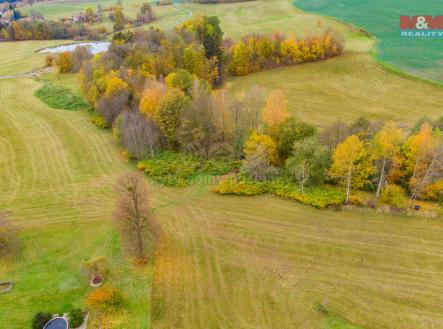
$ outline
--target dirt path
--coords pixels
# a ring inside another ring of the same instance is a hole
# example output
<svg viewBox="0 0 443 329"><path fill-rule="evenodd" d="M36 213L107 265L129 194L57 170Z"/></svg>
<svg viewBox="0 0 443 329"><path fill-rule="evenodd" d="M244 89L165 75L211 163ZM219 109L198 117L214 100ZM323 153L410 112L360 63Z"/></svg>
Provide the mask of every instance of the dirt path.
<svg viewBox="0 0 443 329"><path fill-rule="evenodd" d="M38 77L42 74L51 72L55 69L51 67L49 67L43 69L31 72L18 74L10 75L0 75L0 79L9 79L27 77Z"/></svg>

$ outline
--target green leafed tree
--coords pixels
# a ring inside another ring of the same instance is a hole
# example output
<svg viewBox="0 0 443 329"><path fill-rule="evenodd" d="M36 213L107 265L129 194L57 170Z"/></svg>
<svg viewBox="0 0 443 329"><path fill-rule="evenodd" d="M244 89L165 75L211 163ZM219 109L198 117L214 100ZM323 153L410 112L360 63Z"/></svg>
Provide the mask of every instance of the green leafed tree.
<svg viewBox="0 0 443 329"><path fill-rule="evenodd" d="M319 144L318 140L314 136L303 141L294 143L294 147L293 156L288 159L286 163L287 168L296 178L300 185L301 193L304 194L304 188L306 184L319 184L324 181L325 175L329 162L329 154L327 148Z"/></svg>

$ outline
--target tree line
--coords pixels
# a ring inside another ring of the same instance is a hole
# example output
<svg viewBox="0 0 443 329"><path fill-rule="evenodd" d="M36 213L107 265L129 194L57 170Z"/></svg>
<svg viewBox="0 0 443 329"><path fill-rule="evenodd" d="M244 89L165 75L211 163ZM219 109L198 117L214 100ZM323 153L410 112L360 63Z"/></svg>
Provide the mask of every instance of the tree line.
<svg viewBox="0 0 443 329"><path fill-rule="evenodd" d="M246 75L266 69L274 68L280 66L294 65L306 62L317 61L340 55L343 50L343 41L331 29L318 36L308 36L302 39L290 38L286 38L279 34L275 34L271 37L262 35L251 35L244 38L230 47L229 54L229 62L228 69L231 74L239 76Z"/></svg>
<svg viewBox="0 0 443 329"><path fill-rule="evenodd" d="M159 149L190 153L202 159L218 157L244 158L240 175L254 181L265 181L284 177L297 183L302 195L308 186L343 185L346 192L346 203L353 201L353 190L373 191L376 201L382 196L394 203L405 200L406 196L413 202L420 198L442 200L442 148L441 127L435 123L425 122L410 132L392 122L371 122L362 118L350 125L338 122L320 131L310 124L289 116L286 99L280 90L272 92L266 100L260 88L252 88L239 95L233 95L220 87L225 75L225 67L229 67L232 59L227 53L218 19L213 17L201 17L170 32L155 30L122 33L116 34L109 51L85 61L80 72L82 88L89 102L103 120L102 126L113 127L115 135L130 156L138 160L154 156ZM274 46L279 39L280 53L297 54L286 59L299 63L302 52L280 52L292 44L300 51L302 43L294 39L258 38L248 37L239 42L244 45L273 40ZM315 40L334 40L329 31ZM338 50L332 42L324 42L333 46L322 49ZM316 54L327 54L317 48Z"/></svg>

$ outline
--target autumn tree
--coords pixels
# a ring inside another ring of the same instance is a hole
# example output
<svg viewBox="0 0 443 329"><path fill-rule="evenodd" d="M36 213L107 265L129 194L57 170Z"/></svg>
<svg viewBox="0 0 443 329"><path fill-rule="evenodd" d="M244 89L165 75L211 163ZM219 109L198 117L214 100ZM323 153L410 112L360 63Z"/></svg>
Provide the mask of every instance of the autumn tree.
<svg viewBox="0 0 443 329"><path fill-rule="evenodd" d="M151 118L155 118L157 115L158 106L162 98L163 98L167 91L165 85L159 82L154 79L148 81L142 95L140 103L140 109L139 107L140 112L151 117Z"/></svg>
<svg viewBox="0 0 443 329"><path fill-rule="evenodd" d="M269 96L265 107L263 111L263 118L264 122L270 126L274 126L281 123L285 121L289 116L287 109L287 102L282 91L281 90L277 90L272 92Z"/></svg>
<svg viewBox="0 0 443 329"><path fill-rule="evenodd" d="M277 170L274 166L278 160L276 144L275 143L270 136L253 131L250 135L244 146L244 152L245 158L241 171L253 179L261 181L272 178L277 174Z"/></svg>
<svg viewBox="0 0 443 329"><path fill-rule="evenodd" d="M231 51L232 53L232 57L228 68L231 74L239 76L249 75L252 71L251 64L253 54L249 50L244 43L240 41L232 47Z"/></svg>
<svg viewBox="0 0 443 329"><path fill-rule="evenodd" d="M170 148L175 149L178 147L177 130L179 126L181 114L186 104L187 99L183 92L177 89L170 89L166 94L161 100L158 105L157 113L154 119L158 127L165 138Z"/></svg>
<svg viewBox="0 0 443 329"><path fill-rule="evenodd" d="M95 18L94 20L94 12L92 7L87 7L85 10L85 14L87 21L91 23L94 22Z"/></svg>
<svg viewBox="0 0 443 329"><path fill-rule="evenodd" d="M61 52L57 58L56 63L57 64L59 73L67 73L72 71L73 67L73 57L71 52L63 52L62 54Z"/></svg>
<svg viewBox="0 0 443 329"><path fill-rule="evenodd" d="M155 17L154 13L150 4L145 2L145 3L142 4L140 8L139 13L137 13L137 20L141 22L146 23L152 22L155 18Z"/></svg>
<svg viewBox="0 0 443 329"><path fill-rule="evenodd" d="M419 133L410 137L405 143L403 152L405 157L404 164L406 175L410 176L409 183L410 199L414 202L421 194L426 185L430 184L443 177L443 146L441 132L438 130L434 132L431 125L427 123L424 123L421 128Z"/></svg>
<svg viewBox="0 0 443 329"><path fill-rule="evenodd" d="M140 173L134 172L130 172L120 177L117 182L116 189L118 194L117 207L114 216L118 230L129 247L130 254L134 256L138 262L145 262L147 255L146 246L152 233L153 219L152 211L149 205L149 195L147 185Z"/></svg>
<svg viewBox="0 0 443 329"><path fill-rule="evenodd" d="M214 16L208 17L207 15L202 17L198 17L191 21L186 27L194 31L202 44L203 44L205 53L207 59L215 61L217 76L214 83L217 86L221 85L223 81L223 50L222 46L223 38L223 32L220 26L220 21L218 17Z"/></svg>
<svg viewBox="0 0 443 329"><path fill-rule="evenodd" d="M337 121L332 124L324 128L324 129L319 136L319 140L323 145L327 147L328 151L332 154L335 148L341 143L350 135L349 128L343 121Z"/></svg>
<svg viewBox="0 0 443 329"><path fill-rule="evenodd" d="M293 150L293 156L288 159L286 163L286 166L291 173L295 176L300 185L301 193L304 194L304 188L307 183L319 184L323 182L329 162L329 155L327 149L319 143L317 139L312 137L299 142L295 142Z"/></svg>
<svg viewBox="0 0 443 329"><path fill-rule="evenodd" d="M106 89L103 96L99 102L99 112L105 119L108 125L111 126L114 122L118 115L125 109L127 105L130 92L127 83L120 78L115 76L105 78Z"/></svg>
<svg viewBox="0 0 443 329"><path fill-rule="evenodd" d="M221 155L232 154L232 150L230 144L232 136L229 130L232 126L229 119L229 104L225 104L224 91L220 91L221 98L211 94L211 88L203 81L196 79L190 92L190 100L184 109L180 118L179 140L182 148L184 151L196 154L206 159L212 156Z"/></svg>
<svg viewBox="0 0 443 329"><path fill-rule="evenodd" d="M122 115L120 132L122 145L128 150L131 156L139 160L154 155L154 151L159 139L159 132L152 118L143 116L139 111L124 111Z"/></svg>
<svg viewBox="0 0 443 329"><path fill-rule="evenodd" d="M79 72L83 63L88 60L92 58L93 56L90 50L90 46L77 46L72 53L72 67L71 71L74 72Z"/></svg>
<svg viewBox="0 0 443 329"><path fill-rule="evenodd" d="M262 181L274 178L278 173L277 167L273 166L270 160L269 155L266 149L262 144L258 144L255 149L254 153L249 153L246 157L241 168L241 172L245 174L251 178L258 181Z"/></svg>
<svg viewBox="0 0 443 329"><path fill-rule="evenodd" d="M308 123L298 120L294 118L288 118L282 122L272 126L266 126L265 133L269 135L275 141L280 161L283 162L291 155L293 150L293 146L295 142L299 142L311 137L316 133L316 128L312 125Z"/></svg>
<svg viewBox="0 0 443 329"><path fill-rule="evenodd" d="M193 80L197 77L193 77L187 70L182 69L178 69L177 71L171 73L165 78L165 82L166 86L172 88L176 88L182 91L186 94L189 95L193 82Z"/></svg>
<svg viewBox="0 0 443 329"><path fill-rule="evenodd" d="M403 136L403 131L396 126L393 122L387 122L384 126L374 137L372 143L372 151L374 155L375 159L381 162L380 169L379 179L377 187L376 196L377 200L379 198L386 179L386 172L389 172L390 167L393 163L394 159L400 150L400 146Z"/></svg>
<svg viewBox="0 0 443 329"><path fill-rule="evenodd" d="M330 172L331 177L336 178L342 181L346 184L346 203L349 203L350 193L352 187L358 188L364 186L369 176L373 173L374 169L371 162L368 158L368 153L362 141L355 135L351 135L338 145L334 152L332 160L333 160L332 166Z"/></svg>
<svg viewBox="0 0 443 329"><path fill-rule="evenodd" d="M114 12L114 23L113 28L114 32L120 31L124 29L125 21L125 17L121 8L117 8Z"/></svg>

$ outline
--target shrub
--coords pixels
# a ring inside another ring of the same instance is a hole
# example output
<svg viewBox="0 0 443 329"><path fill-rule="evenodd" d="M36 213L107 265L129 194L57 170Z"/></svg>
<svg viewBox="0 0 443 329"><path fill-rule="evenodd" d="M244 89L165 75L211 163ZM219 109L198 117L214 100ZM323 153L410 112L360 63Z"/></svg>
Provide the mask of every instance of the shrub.
<svg viewBox="0 0 443 329"><path fill-rule="evenodd" d="M423 197L430 200L435 201L442 203L443 203L443 180L441 180L427 186L424 190Z"/></svg>
<svg viewBox="0 0 443 329"><path fill-rule="evenodd" d="M32 328L35 329L43 329L46 324L52 319L52 314L43 312L38 312L34 317L32 323Z"/></svg>
<svg viewBox="0 0 443 329"><path fill-rule="evenodd" d="M340 207L346 202L346 195L341 191L333 188L315 187L306 188L304 193L302 194L298 185L287 179L282 177L281 178L266 182L259 182L236 176L238 177L228 177L222 180L212 191L224 195L229 195L252 196L270 193L283 198L298 201L305 204L313 206L320 209L324 209L332 207Z"/></svg>
<svg viewBox="0 0 443 329"><path fill-rule="evenodd" d="M137 169L142 171L157 182L164 185L168 186L183 187L188 185L197 175L222 175L231 172L240 166L240 162L235 160L223 159L222 158L203 161L193 155L187 154L164 151L157 154L153 157L139 162L137 165Z"/></svg>
<svg viewBox="0 0 443 329"><path fill-rule="evenodd" d="M324 209L332 207L336 208L342 206L346 200L346 195L341 191L333 188L317 187L306 188L304 193L302 194L298 186L292 183L283 181L271 181L269 190L275 195L288 199L297 201L320 209Z"/></svg>
<svg viewBox="0 0 443 329"><path fill-rule="evenodd" d="M97 276L104 277L108 270L107 258L103 256L99 256L91 259L82 263L82 272L89 278L91 278Z"/></svg>
<svg viewBox="0 0 443 329"><path fill-rule="evenodd" d="M51 67L53 66L56 59L54 55L50 54L45 57L45 63L46 67Z"/></svg>
<svg viewBox="0 0 443 329"><path fill-rule="evenodd" d="M224 195L254 196L263 194L267 192L267 188L266 183L262 182L258 182L246 179L242 179L237 177L227 177L220 182L213 190L215 192Z"/></svg>
<svg viewBox="0 0 443 329"><path fill-rule="evenodd" d="M403 208L407 206L407 204L408 200L402 187L392 184L390 184L385 186L381 193L380 200L381 202L394 206L398 208Z"/></svg>
<svg viewBox="0 0 443 329"><path fill-rule="evenodd" d="M76 328L80 327L83 322L84 318L83 312L82 310L78 308L73 308L69 313L69 326L72 328Z"/></svg>
<svg viewBox="0 0 443 329"><path fill-rule="evenodd" d="M106 122L104 118L100 115L96 115L91 118L91 122L95 125L100 128L105 129L109 128L109 126Z"/></svg>
<svg viewBox="0 0 443 329"><path fill-rule="evenodd" d="M106 311L110 311L120 306L123 302L123 296L121 292L117 289L109 285L105 284L90 293L87 297L85 302L88 307L92 310Z"/></svg>
<svg viewBox="0 0 443 329"><path fill-rule="evenodd" d="M200 166L200 162L198 159L191 155L180 153L166 152L162 152L152 158L139 162L137 166L138 170L142 171L159 183L168 186L184 186L188 185L189 180L196 175L196 173Z"/></svg>
<svg viewBox="0 0 443 329"><path fill-rule="evenodd" d="M228 174L229 173L240 168L241 164L241 161L237 160L233 160L220 158L215 158L217 159L211 159L205 162L202 167L201 170L202 173L208 175L215 175L215 176Z"/></svg>
<svg viewBox="0 0 443 329"><path fill-rule="evenodd" d="M53 83L46 81L44 85L36 91L34 95L49 106L53 108L74 111L88 108L88 105L82 97L74 95L71 90L62 86L58 85L54 85Z"/></svg>
<svg viewBox="0 0 443 329"><path fill-rule="evenodd" d="M359 196L355 195L351 195L349 199L349 204L359 207L362 207L366 205L368 203Z"/></svg>
<svg viewBox="0 0 443 329"><path fill-rule="evenodd" d="M59 54L56 60L56 61L58 68L58 72L61 73L67 73L72 71L73 67L73 56L71 52L64 52Z"/></svg>

